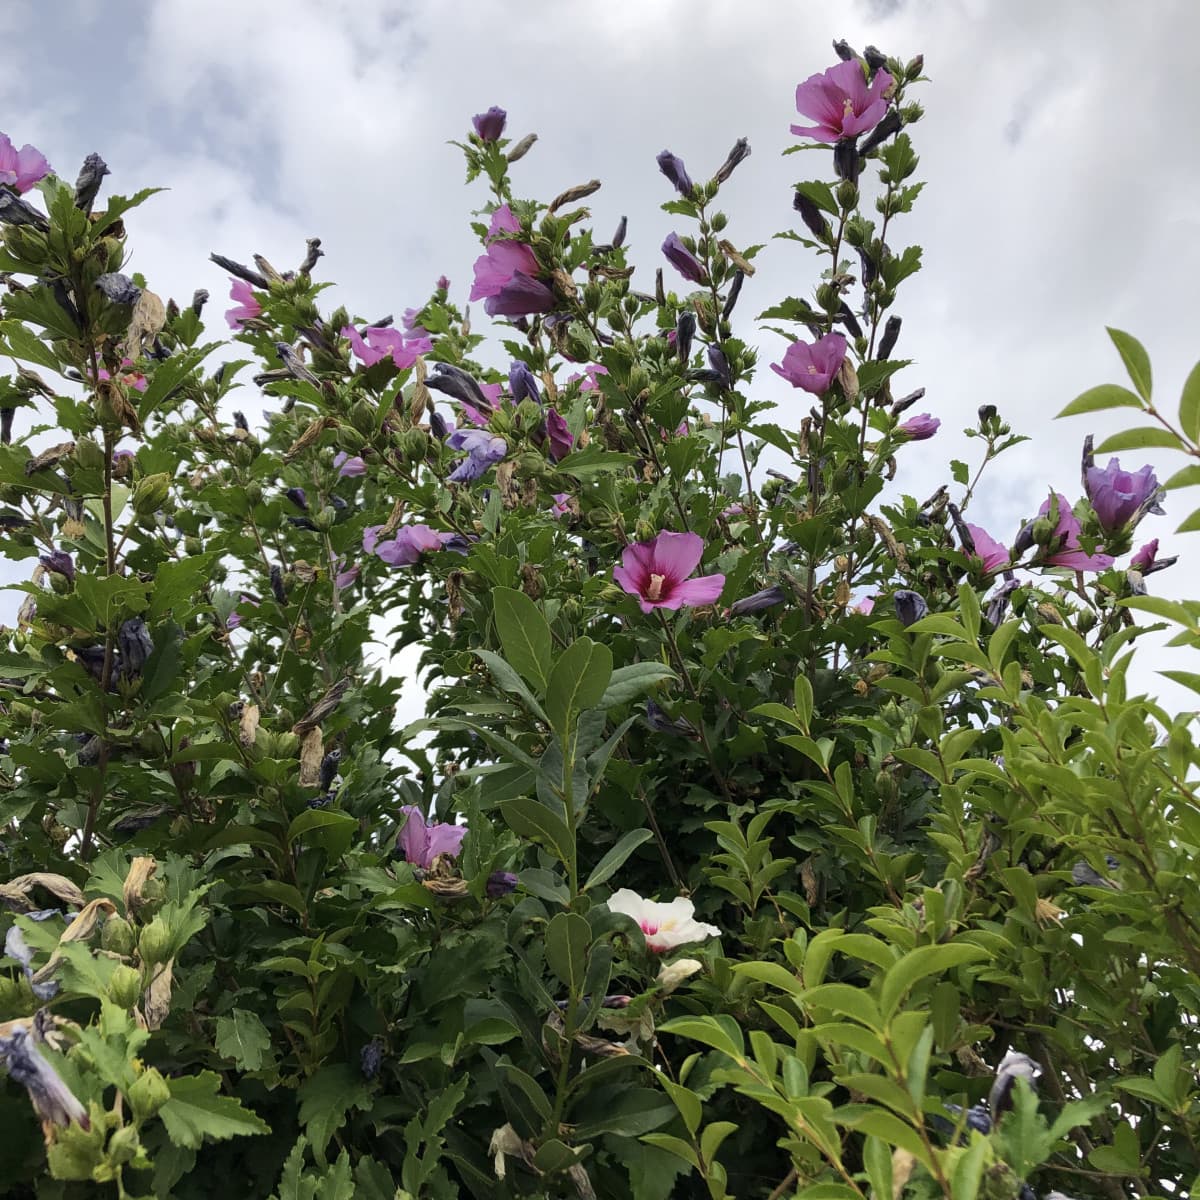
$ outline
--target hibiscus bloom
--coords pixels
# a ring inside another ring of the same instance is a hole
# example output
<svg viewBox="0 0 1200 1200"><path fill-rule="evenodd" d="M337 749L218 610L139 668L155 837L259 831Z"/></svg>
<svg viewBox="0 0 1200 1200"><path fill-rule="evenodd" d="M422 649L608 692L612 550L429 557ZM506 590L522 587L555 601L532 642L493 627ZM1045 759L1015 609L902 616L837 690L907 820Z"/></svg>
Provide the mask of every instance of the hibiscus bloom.
<svg viewBox="0 0 1200 1200"><path fill-rule="evenodd" d="M794 135L832 142L859 135L875 127L885 114L888 102L882 97L894 80L888 72L879 70L868 89L862 67L855 59L837 64L822 73L814 75L796 87L796 111L815 121L813 126L790 126Z"/></svg>
<svg viewBox="0 0 1200 1200"><path fill-rule="evenodd" d="M427 822L425 815L416 806L406 805L400 811L408 816L398 838L398 847L406 861L414 866L427 870L439 854L446 854L456 859L467 831L466 827L450 823L436 822Z"/></svg>
<svg viewBox="0 0 1200 1200"><path fill-rule="evenodd" d="M622 564L613 570L614 581L626 592L638 598L642 612L648 613L657 608L676 610L683 606L715 603L724 587L725 575L718 574L689 578L698 566L704 550L703 540L695 533L678 533L663 531L650 541L629 545L623 553Z"/></svg>
<svg viewBox="0 0 1200 1200"><path fill-rule="evenodd" d="M694 903L686 897L679 897L667 903L647 900L630 889L624 888L614 893L607 902L610 911L631 917L643 932L648 949L656 953L664 953L682 945L697 942L721 934L718 927L694 920Z"/></svg>

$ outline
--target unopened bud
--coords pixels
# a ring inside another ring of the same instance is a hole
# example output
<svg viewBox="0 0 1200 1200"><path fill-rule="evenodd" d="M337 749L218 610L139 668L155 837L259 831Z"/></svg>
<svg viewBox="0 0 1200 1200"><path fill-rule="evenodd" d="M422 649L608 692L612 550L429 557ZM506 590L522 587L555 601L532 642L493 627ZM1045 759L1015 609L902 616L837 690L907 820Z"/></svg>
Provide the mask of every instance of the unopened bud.
<svg viewBox="0 0 1200 1200"><path fill-rule="evenodd" d="M113 1002L123 1009L129 1010L137 1003L142 991L142 976L139 970L125 963L117 966L109 980L108 993Z"/></svg>
<svg viewBox="0 0 1200 1200"><path fill-rule="evenodd" d="M612 239L611 243L614 248L620 248L624 243L627 232L627 216L622 216Z"/></svg>
<svg viewBox="0 0 1200 1200"><path fill-rule="evenodd" d="M506 157L507 161L511 163L517 162L527 154L539 137L536 133L530 133L521 139L509 152Z"/></svg>
<svg viewBox="0 0 1200 1200"><path fill-rule="evenodd" d="M165 962L170 949L172 940L169 929L162 917L156 917L142 929L138 942L138 953L144 964L155 964Z"/></svg>
<svg viewBox="0 0 1200 1200"><path fill-rule="evenodd" d="M135 484L132 499L133 510L139 515L146 515L160 510L169 493L171 480L169 475L164 472L145 476Z"/></svg>
<svg viewBox="0 0 1200 1200"><path fill-rule="evenodd" d="M886 66L887 58L878 48L873 45L869 45L864 49L862 57L865 61L872 71L877 71Z"/></svg>
<svg viewBox="0 0 1200 1200"><path fill-rule="evenodd" d="M889 358L899 336L901 328L901 319L897 315L888 318L878 346L876 357L880 360L885 360Z"/></svg>
<svg viewBox="0 0 1200 1200"><path fill-rule="evenodd" d="M843 61L851 61L857 57L856 53L844 39L839 39L832 43L833 48L838 57Z"/></svg>
<svg viewBox="0 0 1200 1200"><path fill-rule="evenodd" d="M800 216L805 225L816 238L823 241L827 240L831 235L829 225L818 205L803 192L797 189L793 197L793 207Z"/></svg>
<svg viewBox="0 0 1200 1200"><path fill-rule="evenodd" d="M873 151L885 141L900 131L903 125L903 120L900 113L893 107L887 112L874 129L864 140L859 147L859 153L864 156Z"/></svg>
<svg viewBox="0 0 1200 1200"><path fill-rule="evenodd" d="M748 140L743 137L737 140L724 161L715 174L714 178L719 183L725 183L736 168L745 158L749 157L751 150Z"/></svg>
<svg viewBox="0 0 1200 1200"><path fill-rule="evenodd" d="M144 1121L155 1115L172 1096L164 1078L156 1068L147 1067L136 1079L126 1094L133 1114L138 1121Z"/></svg>

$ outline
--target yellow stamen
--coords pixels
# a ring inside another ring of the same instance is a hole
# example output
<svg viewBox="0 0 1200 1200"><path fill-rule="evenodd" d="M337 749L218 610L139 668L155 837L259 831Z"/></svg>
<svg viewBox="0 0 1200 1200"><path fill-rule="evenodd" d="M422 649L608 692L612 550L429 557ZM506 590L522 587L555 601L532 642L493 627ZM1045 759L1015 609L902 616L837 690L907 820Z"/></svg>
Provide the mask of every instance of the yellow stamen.
<svg viewBox="0 0 1200 1200"><path fill-rule="evenodd" d="M655 602L661 599L662 589L665 580L665 576L657 574L651 574L649 586L647 590L647 599Z"/></svg>

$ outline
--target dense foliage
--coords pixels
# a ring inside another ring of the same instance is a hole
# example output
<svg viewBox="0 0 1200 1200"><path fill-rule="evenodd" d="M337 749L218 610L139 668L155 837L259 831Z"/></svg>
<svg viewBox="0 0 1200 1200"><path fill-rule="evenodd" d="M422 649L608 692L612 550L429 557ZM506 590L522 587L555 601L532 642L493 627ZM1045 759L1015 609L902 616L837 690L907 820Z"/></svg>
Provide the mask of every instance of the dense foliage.
<svg viewBox="0 0 1200 1200"><path fill-rule="evenodd" d="M1173 489L1200 482L1198 465L1167 481L1083 454L1083 495L1064 475L1030 498L1022 528L990 533L967 519L1017 435L988 407L970 430L978 458L932 483L905 476L906 446L939 430L904 389L897 296L922 259L902 230L921 189L914 137L923 67L838 45L839 64L799 86L795 149L828 174L796 185L794 225L771 247L815 279L808 297L754 298L755 258L719 206L722 186L750 153L744 140L699 184L674 153L658 157L676 224L654 282L635 276L625 223L605 242L591 232L585 183L545 204L519 195L513 171L533 140L508 141L502 109L480 114L461 148L482 196L472 298L495 320L507 371L445 279L398 323L323 305L316 238L293 271L213 257L232 277L232 347L205 331L205 292L181 307L124 273L134 212L152 193L100 199L106 167L93 155L72 187L32 148L0 144L0 349L15 366L0 382L0 547L19 572L20 611L0 653L4 941L0 1173L9 1196L246 1197L869 1197L1183 1196L1200 1174L1200 898L1194 726L1128 686L1140 636L1164 623L1194 649L1200 606L1147 596L1158 543L1133 551L1135 527ZM1068 404L1068 414L1128 405L1149 421L1099 450L1165 446L1200 457L1200 370L1176 407L1156 409L1145 350L1113 331L1132 386L1100 385ZM419 646L427 716L402 729L387 651ZM751 332L794 393L767 402Z"/></svg>

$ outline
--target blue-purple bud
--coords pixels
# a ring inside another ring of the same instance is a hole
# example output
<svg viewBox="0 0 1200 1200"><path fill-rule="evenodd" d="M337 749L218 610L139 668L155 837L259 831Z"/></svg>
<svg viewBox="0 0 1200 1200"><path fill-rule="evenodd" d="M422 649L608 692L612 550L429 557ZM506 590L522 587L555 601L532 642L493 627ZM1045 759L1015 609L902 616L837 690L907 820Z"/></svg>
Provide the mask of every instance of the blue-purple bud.
<svg viewBox="0 0 1200 1200"><path fill-rule="evenodd" d="M299 509L304 512L309 512L308 505L305 489L298 487L292 487L287 489L285 494L288 500Z"/></svg>
<svg viewBox="0 0 1200 1200"><path fill-rule="evenodd" d="M525 399L529 399L536 403L542 403L536 377L527 364L520 360L516 360L511 363L509 374L509 389L514 403L519 403Z"/></svg>
<svg viewBox="0 0 1200 1200"><path fill-rule="evenodd" d="M688 175L682 160L666 149L657 156L656 160L661 171L683 197L690 198L694 188L693 182Z"/></svg>
<svg viewBox="0 0 1200 1200"><path fill-rule="evenodd" d="M911 626L928 614L928 605L924 598L917 592L907 589L901 589L894 594L893 599L896 614L898 618L905 627Z"/></svg>
<svg viewBox="0 0 1200 1200"><path fill-rule="evenodd" d="M727 390L731 387L731 372L727 357L719 346L712 344L707 347L707 356L710 367L718 376L723 388Z"/></svg>
<svg viewBox="0 0 1200 1200"><path fill-rule="evenodd" d="M686 365L690 359L693 340L696 328L696 319L694 313L689 310L684 310L678 317L676 328L676 352L680 361Z"/></svg>
<svg viewBox="0 0 1200 1200"><path fill-rule="evenodd" d="M486 884L486 895L492 899L498 899L513 892L519 883L518 876L512 872L497 870L490 875Z"/></svg>
<svg viewBox="0 0 1200 1200"><path fill-rule="evenodd" d="M483 142L493 142L499 139L503 132L507 121L507 114L505 110L497 106L492 106L486 112L473 116L472 121L475 132Z"/></svg>
<svg viewBox="0 0 1200 1200"><path fill-rule="evenodd" d="M742 616L756 613L785 602L786 594L780 586L774 585L740 599L731 606L729 611L731 616Z"/></svg>
<svg viewBox="0 0 1200 1200"><path fill-rule="evenodd" d="M623 215L620 219L618 226L613 236L611 244L614 248L620 248L624 243L627 233L627 217Z"/></svg>
<svg viewBox="0 0 1200 1200"><path fill-rule="evenodd" d="M429 421L431 432L440 440L444 441L450 432L445 420L436 409L430 410Z"/></svg>
<svg viewBox="0 0 1200 1200"><path fill-rule="evenodd" d="M63 575L70 583L74 583L75 577L75 566L70 555L64 551L54 550L48 554L40 555L38 560L48 571Z"/></svg>
<svg viewBox="0 0 1200 1200"><path fill-rule="evenodd" d="M382 1067L384 1046L382 1039L374 1038L363 1046L360 1052L360 1068L365 1080L374 1080L378 1075Z"/></svg>

